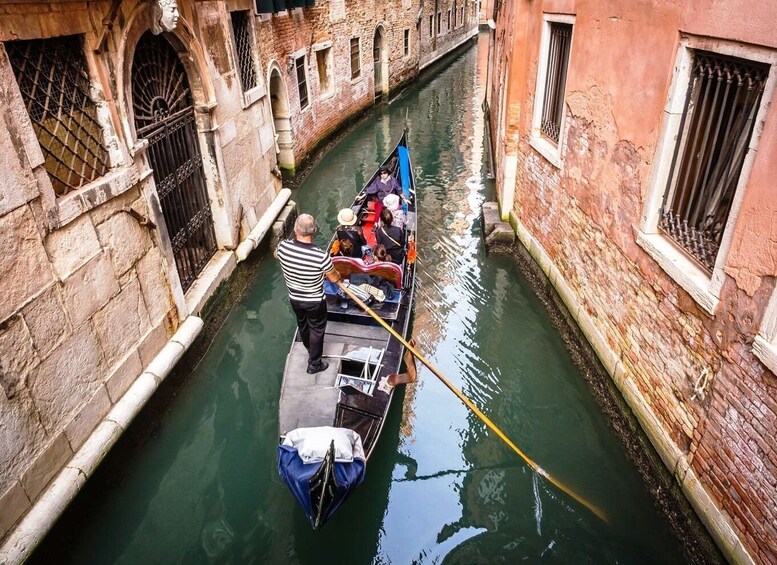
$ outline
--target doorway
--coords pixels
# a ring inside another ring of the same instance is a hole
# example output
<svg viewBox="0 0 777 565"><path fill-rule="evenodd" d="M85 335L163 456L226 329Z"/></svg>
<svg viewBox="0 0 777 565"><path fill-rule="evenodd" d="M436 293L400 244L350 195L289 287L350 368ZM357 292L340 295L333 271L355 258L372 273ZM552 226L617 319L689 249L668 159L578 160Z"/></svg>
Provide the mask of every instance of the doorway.
<svg viewBox="0 0 777 565"><path fill-rule="evenodd" d="M132 104L138 139L148 140L147 153L181 284L184 292L188 290L217 250L217 245L205 178L190 84L185 69L174 48L163 36L146 32L137 44L132 65Z"/></svg>

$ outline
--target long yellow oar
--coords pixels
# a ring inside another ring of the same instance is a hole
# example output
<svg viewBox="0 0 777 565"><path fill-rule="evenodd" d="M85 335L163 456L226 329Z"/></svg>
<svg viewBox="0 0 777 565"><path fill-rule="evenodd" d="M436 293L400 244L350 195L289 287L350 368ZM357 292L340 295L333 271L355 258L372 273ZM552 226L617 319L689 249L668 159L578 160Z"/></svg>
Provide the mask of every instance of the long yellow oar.
<svg viewBox="0 0 777 565"><path fill-rule="evenodd" d="M607 522L605 514L597 507L587 501L550 475L520 449L473 403L461 392L430 362L399 334L342 283L338 280L337 285L360 307L395 337L419 360L452 392L500 438L534 470L562 491L587 508L603 521Z"/></svg>

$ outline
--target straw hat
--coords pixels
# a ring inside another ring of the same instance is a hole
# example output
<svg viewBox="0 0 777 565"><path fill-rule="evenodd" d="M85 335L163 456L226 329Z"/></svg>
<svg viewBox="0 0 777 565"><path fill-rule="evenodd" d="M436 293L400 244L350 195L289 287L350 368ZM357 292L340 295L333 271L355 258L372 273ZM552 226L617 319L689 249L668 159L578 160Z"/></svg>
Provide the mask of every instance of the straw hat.
<svg viewBox="0 0 777 565"><path fill-rule="evenodd" d="M345 208L340 210L338 214L337 219L340 225L350 226L355 224L357 219L352 209L350 208Z"/></svg>

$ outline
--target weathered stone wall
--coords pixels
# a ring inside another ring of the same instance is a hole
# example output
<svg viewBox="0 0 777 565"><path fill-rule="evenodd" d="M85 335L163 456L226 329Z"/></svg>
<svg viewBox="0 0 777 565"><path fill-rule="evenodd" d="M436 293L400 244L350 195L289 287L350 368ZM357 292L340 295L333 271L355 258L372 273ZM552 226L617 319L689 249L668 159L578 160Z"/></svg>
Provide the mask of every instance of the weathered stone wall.
<svg viewBox="0 0 777 565"><path fill-rule="evenodd" d="M281 72L289 102L295 157L299 163L317 143L355 114L374 103L375 99L375 72L373 60L373 41L380 27L383 33L383 47L387 52L388 61L389 93L399 85L417 76L419 56L418 30L415 25L419 1L384 2L377 0L355 3L344 0L336 0L329 2L317 2L314 7L283 12L256 21L263 66L267 70L272 62L276 62ZM316 60L316 50L332 47L333 59L334 94L322 95ZM304 53L306 57L306 72L309 105L301 111L296 72L291 56L298 57ZM361 72L358 78L351 79L351 61L350 40L359 37ZM409 30L409 55L404 55L404 29Z"/></svg>
<svg viewBox="0 0 777 565"><path fill-rule="evenodd" d="M769 24L776 16L774 6L765 2L687 7L681 2L663 2L641 10L626 2L605 7L570 0L517 5L501 11L490 92L499 165L498 192L503 203L507 200L520 234L568 304L673 473L730 560L777 563L777 378L754 353L753 345L774 292L777 269L769 252L775 239L771 220L777 212L777 203L767 179L777 148L774 133L777 115L769 109L734 230L716 308L711 315L637 243L669 93L679 32L777 48ZM560 150L561 167L552 164L530 144L535 87L543 13L576 14L566 96L565 141ZM706 372L710 378L702 395L694 390ZM755 18L734 18L737 11L759 15ZM506 166L513 160L514 174Z"/></svg>
<svg viewBox="0 0 777 565"><path fill-rule="evenodd" d="M129 89L132 48L149 26L148 3L122 2L109 31L101 26L113 2L18 2L0 4L0 213L0 240L4 247L0 264L0 539L28 509L165 344L188 312L172 256L170 239L165 233L154 179L146 157L144 144L135 138ZM188 54L184 60L197 107L197 122L219 248L232 248L253 228L279 190L270 106L257 54L258 91L246 99L238 82L228 9L249 9L253 3L179 2L181 18L171 43ZM36 39L82 33L94 97L110 158L110 173L74 192L56 197L44 166L44 159L7 56L4 44L17 39ZM156 222L157 230L141 225L144 218Z"/></svg>

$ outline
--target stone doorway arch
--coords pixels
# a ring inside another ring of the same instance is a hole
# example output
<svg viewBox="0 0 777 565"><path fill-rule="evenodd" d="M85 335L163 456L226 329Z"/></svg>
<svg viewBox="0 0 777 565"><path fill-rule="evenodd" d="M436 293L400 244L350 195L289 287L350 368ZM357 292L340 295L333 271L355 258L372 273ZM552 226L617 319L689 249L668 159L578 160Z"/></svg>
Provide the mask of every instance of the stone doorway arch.
<svg viewBox="0 0 777 565"><path fill-rule="evenodd" d="M218 249L196 122L195 105L190 82L183 64L177 52L164 35L155 35L148 30L140 38L135 48L131 68L131 92L132 110L137 137L148 141L147 156L152 169L158 196L182 289L186 292Z"/></svg>
<svg viewBox="0 0 777 565"><path fill-rule="evenodd" d="M389 92L389 74L388 51L385 44L385 30L382 25L378 25L375 30L373 41L374 84L375 101L382 99L387 99Z"/></svg>
<svg viewBox="0 0 777 565"><path fill-rule="evenodd" d="M277 63L273 62L270 66L268 82L275 135L277 159L279 168L293 171L295 166L293 134L291 124L290 107L288 93L283 76Z"/></svg>

